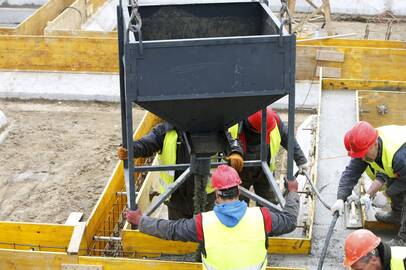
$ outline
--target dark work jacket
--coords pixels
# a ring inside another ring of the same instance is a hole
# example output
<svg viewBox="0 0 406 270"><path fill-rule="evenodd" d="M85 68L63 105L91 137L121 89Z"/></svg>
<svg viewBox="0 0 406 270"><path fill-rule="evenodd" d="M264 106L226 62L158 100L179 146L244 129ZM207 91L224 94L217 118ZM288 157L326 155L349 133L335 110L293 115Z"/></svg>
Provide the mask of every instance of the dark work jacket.
<svg viewBox="0 0 406 270"><path fill-rule="evenodd" d="M158 124L146 135L134 142L134 157L149 157L161 151L166 133L173 130L177 130L178 134L177 151L177 164L184 164L190 162L190 156L187 148L185 142L184 142L180 133L173 125L167 122L163 122ZM185 184L181 185L172 195L167 205L176 208L190 208L188 212L193 213L193 206L194 184L193 179L186 179ZM234 141L229 133L227 133L231 149L231 152L239 152L242 156L242 151L241 147L233 143ZM185 171L177 170L175 172L175 179L181 175ZM228 155L231 153L226 153L224 154Z"/></svg>
<svg viewBox="0 0 406 270"><path fill-rule="evenodd" d="M185 241L200 242L197 228L199 220L199 214L190 219L181 219L174 221L170 220L153 218L146 216L142 216L138 227L140 231L163 239L170 240ZM286 203L283 212L278 213L266 208L262 208L267 211L269 219L264 221L266 225L270 225L270 230L267 230L269 236L275 236L292 232L296 227L300 204L300 198L296 192L290 192L286 197Z"/></svg>
<svg viewBox="0 0 406 270"><path fill-rule="evenodd" d="M345 201L351 193L353 188L357 184L359 179L369 164L361 159L359 158L352 158L348 166L346 167L341 176L338 188L337 199L341 199ZM393 158L392 165L393 171L399 176L398 180L406 181L406 144L404 144L395 154ZM382 167L382 141L378 136L378 152L377 157L375 161L378 165ZM385 173L378 172L376 179L383 183L388 182L389 178Z"/></svg>
<svg viewBox="0 0 406 270"><path fill-rule="evenodd" d="M246 119L243 122L242 132L245 136L246 144L243 148L244 150L244 156L246 160L256 160L260 159L260 153L261 135L251 130L250 125ZM288 150L288 130L283 121L282 122L278 115L277 118L279 119L275 119L278 127L281 138L281 145L284 149ZM307 160L295 137L294 139L294 160L298 166L306 163ZM270 157L270 151L269 146L266 147L267 153L267 159L269 163Z"/></svg>

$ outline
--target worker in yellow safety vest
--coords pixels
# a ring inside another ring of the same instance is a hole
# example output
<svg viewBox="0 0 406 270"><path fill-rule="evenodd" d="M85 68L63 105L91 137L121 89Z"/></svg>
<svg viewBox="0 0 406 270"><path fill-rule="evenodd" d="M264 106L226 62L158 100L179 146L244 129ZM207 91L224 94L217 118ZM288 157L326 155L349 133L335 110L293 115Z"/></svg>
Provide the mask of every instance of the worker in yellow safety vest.
<svg viewBox="0 0 406 270"><path fill-rule="evenodd" d="M158 124L146 135L134 142L134 158L143 157L152 157L155 153L159 153L158 158L160 165L186 164L190 162L190 155L187 147L178 129L168 122L163 122ZM194 213L194 206L193 202L194 190L194 183L193 179L187 179L171 196L165 203L168 207L168 215L169 219L174 220L182 218L191 218ZM230 145L231 152L227 153L230 164L238 170L241 170L243 166L242 151L241 147L236 144L229 133L227 134ZM163 193L168 187L178 177L184 172L180 170L160 171L159 180L159 192ZM207 197L207 201L206 210L211 210L214 204L215 196L209 180L206 187ZM126 149L121 145L118 149L118 156L122 161L128 158Z"/></svg>
<svg viewBox="0 0 406 270"><path fill-rule="evenodd" d="M293 231L296 226L299 209L299 197L297 193L298 181L288 181L288 193L283 211L275 212L271 209L255 207L249 208L245 202L239 200L239 186L241 182L239 175L231 166L221 165L212 173L212 184L215 190L216 200L216 205L212 211L199 214L190 219L182 219L174 221L159 219L143 216L141 210L127 211L126 216L128 221L133 225L137 225L140 231L157 237L169 240L200 242L203 246L201 254L203 269L217 270L252 269L265 269L267 265L267 235L280 235Z"/></svg>
<svg viewBox="0 0 406 270"><path fill-rule="evenodd" d="M337 200L332 207L332 213L337 212L342 213L344 205L344 201L350 199L349 195L364 171L368 171L368 167L370 167L370 176L375 170L375 176L377 180L372 182L365 195L360 198L361 203L363 203L368 210L372 205L371 200L380 188L381 189L385 183L387 189L383 192L391 199L391 212L377 212L375 216L377 220L382 222L400 224L400 228L396 237L387 243L391 246L406 246L406 126L389 125L375 128L367 122L361 121L346 133L344 139L344 143L349 155L352 159L342 174L339 184L337 195Z"/></svg>
<svg viewBox="0 0 406 270"><path fill-rule="evenodd" d="M393 246L391 247L381 241L382 240L370 231L365 229L361 229L352 232L347 237L345 241L345 258L343 263L346 268L350 267L354 270L406 270L406 247Z"/></svg>
<svg viewBox="0 0 406 270"><path fill-rule="evenodd" d="M237 138L242 146L245 160L258 160L260 159L262 111L258 111L250 116L239 124L232 126L229 130L233 138ZM267 157L271 172L275 171L276 160L280 147L288 148L288 130L277 113L270 108L267 108L267 117L266 122L267 126L266 131ZM252 185L256 194L272 202L277 203L268 181L261 167L244 167L244 168L240 175L243 180L242 186L249 189ZM301 170L307 171L307 160L295 138L294 140L294 159L300 171ZM247 201L248 201L248 198L243 198Z"/></svg>

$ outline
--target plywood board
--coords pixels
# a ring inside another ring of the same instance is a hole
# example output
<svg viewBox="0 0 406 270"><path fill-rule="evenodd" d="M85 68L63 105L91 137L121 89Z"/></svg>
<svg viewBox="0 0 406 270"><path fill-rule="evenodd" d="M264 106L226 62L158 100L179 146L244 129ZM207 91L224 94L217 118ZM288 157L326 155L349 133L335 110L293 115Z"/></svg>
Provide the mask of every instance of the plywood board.
<svg viewBox="0 0 406 270"><path fill-rule="evenodd" d="M373 91L358 91L359 101L359 110L360 120L367 121L375 127L386 125L406 125L406 93L404 92ZM382 115L382 110L379 110L379 106L386 108L387 112Z"/></svg>
<svg viewBox="0 0 406 270"><path fill-rule="evenodd" d="M316 59L316 60L321 61L325 61L340 62L344 62L344 54L343 52L339 52L332 50L317 50Z"/></svg>
<svg viewBox="0 0 406 270"><path fill-rule="evenodd" d="M316 77L319 77L320 75L320 68L323 68L323 77L330 78L340 78L341 76L341 68L330 67L318 66L317 65Z"/></svg>
<svg viewBox="0 0 406 270"><path fill-rule="evenodd" d="M322 84L323 90L356 90L360 91L365 90L372 90L393 91L406 91L406 81L395 81L373 80L368 80L346 79L339 79L327 78L322 80Z"/></svg>

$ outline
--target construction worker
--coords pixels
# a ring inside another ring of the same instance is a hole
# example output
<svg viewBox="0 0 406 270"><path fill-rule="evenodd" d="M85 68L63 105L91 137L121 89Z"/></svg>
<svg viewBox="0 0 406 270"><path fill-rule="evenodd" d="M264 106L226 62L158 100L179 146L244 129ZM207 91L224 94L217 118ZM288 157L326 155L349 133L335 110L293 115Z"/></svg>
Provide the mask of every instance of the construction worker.
<svg viewBox="0 0 406 270"><path fill-rule="evenodd" d="M239 200L239 191L238 186L242 183L239 175L231 166L221 165L212 173L212 182L216 196L216 205L212 211L198 214L191 219L183 219L172 221L143 216L140 210L126 212L127 220L132 224L137 225L140 231L163 239L172 240L200 242L203 246L201 256L204 269L265 269L267 262L267 235L273 236L287 233L295 230L299 208L298 184L296 180L288 182L288 193L284 210L280 212L273 212L269 209L256 207L249 208L245 202Z"/></svg>
<svg viewBox="0 0 406 270"><path fill-rule="evenodd" d="M352 232L347 237L345 241L345 258L343 263L346 268L350 267L354 270L406 270L406 247L390 247L381 241L382 240L370 231L365 229L361 229Z"/></svg>
<svg viewBox="0 0 406 270"><path fill-rule="evenodd" d="M180 135L180 131L168 122L162 122L157 125L145 136L138 140L134 141L134 158L143 157L150 157L159 151L159 159L160 165L168 165L190 163L190 155L185 143ZM183 218L191 218L194 213L194 203L193 199L194 193L194 183L193 179L187 179L171 196L169 200L165 202L168 207L168 218L172 220ZM228 133L231 150L231 153L228 157L230 164L238 170L241 170L243 166L242 150L234 141ZM176 171L164 171L160 173L159 179L160 193L163 193L172 182L184 172L176 169ZM208 193L206 210L211 210L214 204L215 195L209 181L206 188L207 195ZM122 160L127 160L127 151L124 147L120 146L118 150L118 157Z"/></svg>
<svg viewBox="0 0 406 270"><path fill-rule="evenodd" d="M344 141L348 154L352 159L342 174L339 184L337 195L337 200L331 209L333 213L337 211L341 214L343 212L344 202L348 197L364 171L369 171L369 175L376 178L365 194L359 200L366 206L367 210L371 207L371 200L380 188L381 189L385 183L387 188L384 192L391 200L391 211L384 213L377 212L375 216L378 221L389 223L395 223L401 225L398 233L396 237L387 243L392 246L402 246L406 245L406 126L399 126L393 125L380 127L375 129L367 122L361 121L345 134Z"/></svg>
<svg viewBox="0 0 406 270"><path fill-rule="evenodd" d="M238 124L233 126L229 130L233 138L238 138L243 148L245 160L260 160L261 136L262 111L258 111L242 121L242 127ZM267 158L271 172L275 171L276 158L281 144L286 150L288 147L288 131L278 114L270 108L267 108L267 122L266 143L270 146L267 146ZM261 167L244 167L244 168L240 175L243 180L242 186L249 189L252 185L256 194L272 202L277 203L274 197L274 194L270 187L269 183ZM294 159L300 170L307 171L307 160L295 138L294 140ZM248 198L244 199L248 202Z"/></svg>

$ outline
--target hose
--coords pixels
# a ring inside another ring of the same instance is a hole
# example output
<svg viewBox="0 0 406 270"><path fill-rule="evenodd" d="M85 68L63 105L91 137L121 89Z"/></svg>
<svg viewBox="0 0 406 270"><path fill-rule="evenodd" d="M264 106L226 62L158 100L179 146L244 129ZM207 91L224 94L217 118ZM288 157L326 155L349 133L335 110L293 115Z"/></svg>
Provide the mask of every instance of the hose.
<svg viewBox="0 0 406 270"><path fill-rule="evenodd" d="M312 189L316 196L323 205L329 210L331 210L331 206L324 200L322 196L318 190L314 185L315 184L311 181L310 177L307 172L303 171L299 171L295 174L295 178L296 177L300 174L305 176Z"/></svg>
<svg viewBox="0 0 406 270"><path fill-rule="evenodd" d="M318 263L317 270L321 270L323 267L324 260L326 256L327 250L333 231L334 228L339 216L339 211L335 211L337 212L334 212L332 221L331 221L329 229L326 237L321 255Z"/></svg>

